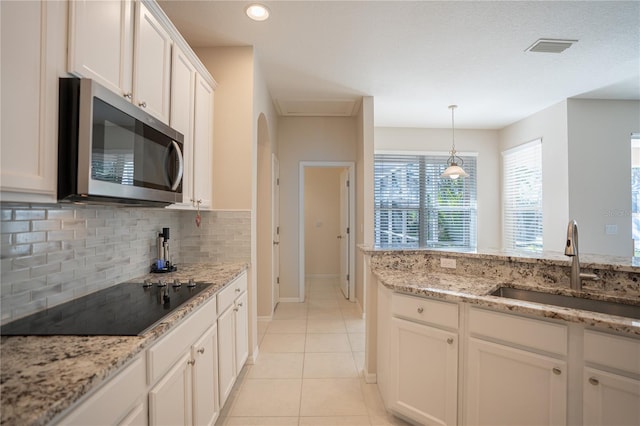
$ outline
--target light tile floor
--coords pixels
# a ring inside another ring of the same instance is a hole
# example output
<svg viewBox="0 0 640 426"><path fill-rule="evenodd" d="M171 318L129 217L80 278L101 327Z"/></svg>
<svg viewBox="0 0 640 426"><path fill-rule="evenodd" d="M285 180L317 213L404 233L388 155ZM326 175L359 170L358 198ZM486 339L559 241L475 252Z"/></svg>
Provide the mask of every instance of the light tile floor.
<svg viewBox="0 0 640 426"><path fill-rule="evenodd" d="M335 280L323 279L309 279L306 284L307 300L303 303L280 303L271 322L259 322L259 356L257 362L244 368L216 425L223 426L276 426L287 425L310 426L347 426L408 425L385 412L376 384L365 384L361 374L364 363L364 321L356 305L345 300Z"/></svg>

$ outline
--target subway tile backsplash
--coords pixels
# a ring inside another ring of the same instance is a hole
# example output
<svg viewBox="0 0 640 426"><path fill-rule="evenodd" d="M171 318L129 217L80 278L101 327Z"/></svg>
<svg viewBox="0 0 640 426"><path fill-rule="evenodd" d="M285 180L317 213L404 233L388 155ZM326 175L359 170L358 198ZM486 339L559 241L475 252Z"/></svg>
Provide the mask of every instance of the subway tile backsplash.
<svg viewBox="0 0 640 426"><path fill-rule="evenodd" d="M6 203L0 205L0 315L2 324L115 284L135 278L147 272L156 255L156 238L162 227L171 227L170 249L172 261L178 265L184 263L250 261L250 211L201 211L202 221L200 228L195 225L195 211L101 206L47 205Z"/></svg>

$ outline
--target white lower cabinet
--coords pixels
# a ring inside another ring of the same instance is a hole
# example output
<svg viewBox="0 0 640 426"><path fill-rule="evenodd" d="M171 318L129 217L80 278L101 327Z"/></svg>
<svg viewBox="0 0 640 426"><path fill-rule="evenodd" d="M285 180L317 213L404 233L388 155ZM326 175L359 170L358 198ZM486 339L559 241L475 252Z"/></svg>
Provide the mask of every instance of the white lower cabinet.
<svg viewBox="0 0 640 426"><path fill-rule="evenodd" d="M67 415L58 420L54 420L54 424L83 426L91 424L109 424L142 426L147 424L145 362L144 357L139 356L118 374L89 396Z"/></svg>
<svg viewBox="0 0 640 426"><path fill-rule="evenodd" d="M238 298L235 302L234 310L235 342L236 351L235 356L236 374L240 372L248 357L249 350L248 341L248 321L247 298L247 294L245 290Z"/></svg>
<svg viewBox="0 0 640 426"><path fill-rule="evenodd" d="M466 392L465 404L466 423L470 425L559 425L566 424L567 393L567 373L566 362L553 358L470 337L467 349Z"/></svg>
<svg viewBox="0 0 640 426"><path fill-rule="evenodd" d="M192 425L192 362L191 353L185 353L167 374L153 387L149 393L149 424L154 426L159 425L178 426L176 425Z"/></svg>
<svg viewBox="0 0 640 426"><path fill-rule="evenodd" d="M219 413L217 373L217 325L213 324L191 347L176 363L172 369L155 385L149 393L149 425L214 425Z"/></svg>
<svg viewBox="0 0 640 426"><path fill-rule="evenodd" d="M219 396L220 406L224 405L235 383L237 377L248 357L248 320L247 297L247 277L246 273L240 276L231 284L218 294L218 311L223 313L218 316L218 358Z"/></svg>
<svg viewBox="0 0 640 426"><path fill-rule="evenodd" d="M390 408L395 411L423 424L436 425L455 425L457 416L458 335L455 333L393 317L391 327L390 355L391 363L390 374L392 378Z"/></svg>
<svg viewBox="0 0 640 426"><path fill-rule="evenodd" d="M217 352L218 344L217 325L213 324L192 348L191 353L194 361L193 368L193 425L214 425L219 413L220 407L218 399L218 361Z"/></svg>
<svg viewBox="0 0 640 426"><path fill-rule="evenodd" d="M584 359L585 365L582 378L583 400L583 425L640 425L640 341L623 337L587 330L584 339Z"/></svg>
<svg viewBox="0 0 640 426"><path fill-rule="evenodd" d="M456 304L398 294L393 294L391 298L391 310L392 316L389 331L389 370L387 388L388 408L395 412L422 424L437 425L456 425L457 419L458 333L458 308Z"/></svg>
<svg viewBox="0 0 640 426"><path fill-rule="evenodd" d="M221 314L218 319L218 330L219 336L218 347L219 397L220 405L223 406L229 395L235 382L236 375L235 370L235 335L233 322L234 312L232 307L228 307L226 311Z"/></svg>

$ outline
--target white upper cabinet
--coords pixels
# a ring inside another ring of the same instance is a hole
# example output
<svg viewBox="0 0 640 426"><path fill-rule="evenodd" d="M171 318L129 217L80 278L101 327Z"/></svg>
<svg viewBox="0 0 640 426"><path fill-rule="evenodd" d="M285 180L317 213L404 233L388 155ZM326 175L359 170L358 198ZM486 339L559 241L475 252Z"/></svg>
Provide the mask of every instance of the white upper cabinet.
<svg viewBox="0 0 640 426"><path fill-rule="evenodd" d="M2 2L0 4L1 26L1 127L0 146L1 154L0 177L1 201L49 202L55 201L57 168L57 143L58 77L65 73L66 28L67 2L34 1L24 2Z"/></svg>
<svg viewBox="0 0 640 426"><path fill-rule="evenodd" d="M184 164L184 168L186 172L183 176L183 182L182 186L183 194L183 200L182 205L190 206L193 195L193 173L188 172L193 170L194 152L193 129L194 122L195 92L196 70L184 53L179 47L174 46L172 56L171 87L171 103L170 126L184 135L184 146L183 150Z"/></svg>
<svg viewBox="0 0 640 426"><path fill-rule="evenodd" d="M70 26L69 37L68 71L78 76L93 79L113 91L129 99L137 105L165 123L169 123L171 47L172 43L171 37L165 27L154 17L143 3L129 0L117 1L99 1L81 0L70 2L69 17Z"/></svg>
<svg viewBox="0 0 640 426"><path fill-rule="evenodd" d="M194 203L199 203L201 208L211 208L212 204L212 153L213 131L213 114L214 94L213 89L199 73L196 78L194 140L193 195L192 199Z"/></svg>
<svg viewBox="0 0 640 426"><path fill-rule="evenodd" d="M169 123L169 112L171 69L171 49L172 43L170 35L167 31L150 12L143 3L137 2L136 13L135 40L133 77L133 102L137 105L164 122Z"/></svg>
<svg viewBox="0 0 640 426"><path fill-rule="evenodd" d="M68 72L83 77L93 79L109 89L131 99L132 87L133 59L133 38L134 34L133 5L133 0L111 1L101 1L78 0L69 2L69 26Z"/></svg>

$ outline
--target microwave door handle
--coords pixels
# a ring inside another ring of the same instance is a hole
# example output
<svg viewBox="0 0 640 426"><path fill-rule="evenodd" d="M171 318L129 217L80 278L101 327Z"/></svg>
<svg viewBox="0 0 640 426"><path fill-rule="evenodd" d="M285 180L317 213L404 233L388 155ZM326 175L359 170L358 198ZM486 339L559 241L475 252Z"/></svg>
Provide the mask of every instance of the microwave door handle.
<svg viewBox="0 0 640 426"><path fill-rule="evenodd" d="M178 172L175 180L171 188L172 191L175 191L178 187L182 179L184 170L184 161L182 153L180 149L180 147L176 141L172 141L172 145L175 149L177 153L179 161L179 163Z"/></svg>

